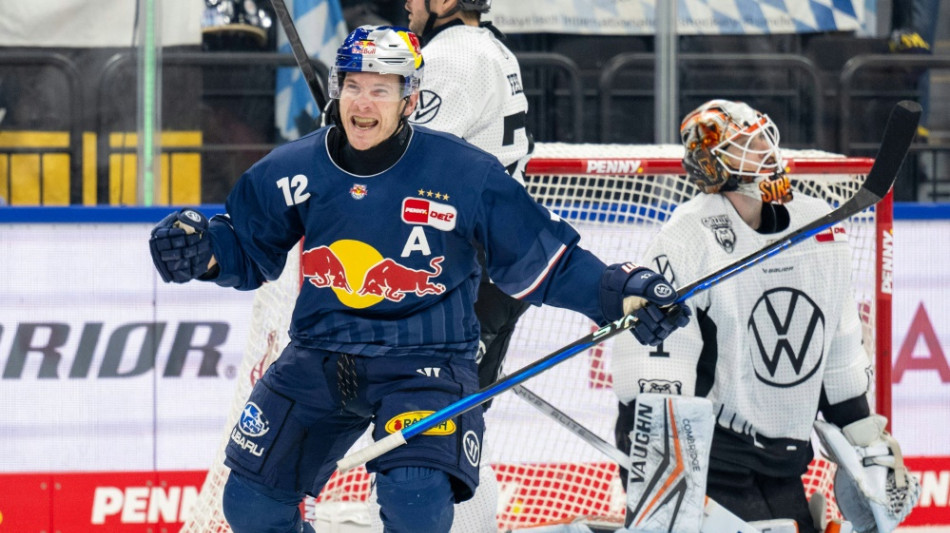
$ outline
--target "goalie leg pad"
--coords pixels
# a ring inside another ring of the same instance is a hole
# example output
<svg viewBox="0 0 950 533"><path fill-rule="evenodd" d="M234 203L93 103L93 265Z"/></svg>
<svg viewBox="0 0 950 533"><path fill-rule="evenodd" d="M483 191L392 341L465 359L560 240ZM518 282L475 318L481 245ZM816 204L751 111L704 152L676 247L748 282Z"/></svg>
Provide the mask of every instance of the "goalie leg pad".
<svg viewBox="0 0 950 533"><path fill-rule="evenodd" d="M648 532L693 533L699 530L703 520L709 456L715 422L711 402L704 398L643 393L636 398L634 428L630 433L630 468L627 484L628 525L632 530Z"/></svg>

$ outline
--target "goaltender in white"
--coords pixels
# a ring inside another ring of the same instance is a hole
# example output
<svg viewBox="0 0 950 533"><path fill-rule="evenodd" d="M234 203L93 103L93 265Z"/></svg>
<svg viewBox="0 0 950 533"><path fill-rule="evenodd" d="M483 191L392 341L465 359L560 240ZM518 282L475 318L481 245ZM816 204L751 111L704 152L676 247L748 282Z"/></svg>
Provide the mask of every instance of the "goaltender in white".
<svg viewBox="0 0 950 533"><path fill-rule="evenodd" d="M885 432L882 417L871 415L866 395L873 374L862 341L862 328L850 284L851 262L845 227L837 225L686 301L696 318L657 347L641 347L621 336L616 344L612 365L614 388L620 401L616 435L618 447L630 451L629 432L634 419L633 401L640 393L657 391L708 398L713 402L716 424L710 457L707 495L745 520L795 519L802 533L821 531L826 524L810 513L801 478L814 456L811 444L812 427L818 412L834 426L844 428L843 439L856 455L874 460L841 462L839 471L855 467L869 472L852 472L848 477L859 479L847 493L837 483L839 508L862 531L891 532L916 503L920 487L903 466L899 445ZM704 193L679 206L644 254L675 287L725 266L829 212L828 203L791 190L781 159L778 128L767 116L738 101L711 100L687 115L681 126L687 178Z"/></svg>

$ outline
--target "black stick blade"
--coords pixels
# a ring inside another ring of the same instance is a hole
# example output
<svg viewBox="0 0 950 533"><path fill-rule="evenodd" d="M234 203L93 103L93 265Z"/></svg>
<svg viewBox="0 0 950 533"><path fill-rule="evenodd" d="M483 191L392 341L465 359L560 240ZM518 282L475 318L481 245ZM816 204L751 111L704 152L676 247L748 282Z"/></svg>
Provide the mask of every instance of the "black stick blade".
<svg viewBox="0 0 950 533"><path fill-rule="evenodd" d="M882 141L873 165L862 187L879 199L885 196L893 183L915 135L921 114L921 106L915 102L907 100L898 103L892 111L886 125Z"/></svg>

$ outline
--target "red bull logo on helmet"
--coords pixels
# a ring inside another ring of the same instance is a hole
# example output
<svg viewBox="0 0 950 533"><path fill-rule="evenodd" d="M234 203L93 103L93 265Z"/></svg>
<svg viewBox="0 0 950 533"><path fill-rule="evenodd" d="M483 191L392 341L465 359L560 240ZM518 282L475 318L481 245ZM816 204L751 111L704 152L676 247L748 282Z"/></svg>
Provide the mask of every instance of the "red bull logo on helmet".
<svg viewBox="0 0 950 533"><path fill-rule="evenodd" d="M451 231L456 227L457 211L453 206L424 199L414 198L405 198L403 202L402 211L402 217L403 221L409 224L422 225L427 225L443 231Z"/></svg>
<svg viewBox="0 0 950 533"><path fill-rule="evenodd" d="M351 52L355 54L375 56L376 52L376 44L372 41L363 40L353 43L351 48Z"/></svg>

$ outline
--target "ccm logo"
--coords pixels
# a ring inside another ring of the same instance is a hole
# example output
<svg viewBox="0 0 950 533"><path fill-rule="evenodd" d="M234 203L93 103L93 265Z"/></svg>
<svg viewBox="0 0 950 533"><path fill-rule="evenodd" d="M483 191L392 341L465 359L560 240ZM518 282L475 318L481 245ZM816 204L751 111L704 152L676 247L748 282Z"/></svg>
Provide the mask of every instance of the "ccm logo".
<svg viewBox="0 0 950 533"><path fill-rule="evenodd" d="M405 198L402 207L402 219L406 224L427 225L443 231L450 231L454 229L456 225L457 210L453 206L439 203L417 198Z"/></svg>

